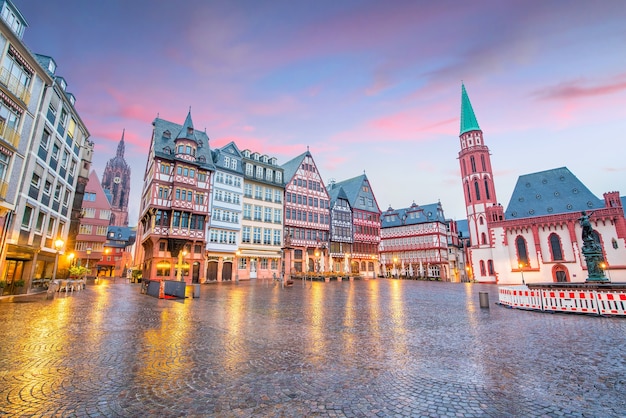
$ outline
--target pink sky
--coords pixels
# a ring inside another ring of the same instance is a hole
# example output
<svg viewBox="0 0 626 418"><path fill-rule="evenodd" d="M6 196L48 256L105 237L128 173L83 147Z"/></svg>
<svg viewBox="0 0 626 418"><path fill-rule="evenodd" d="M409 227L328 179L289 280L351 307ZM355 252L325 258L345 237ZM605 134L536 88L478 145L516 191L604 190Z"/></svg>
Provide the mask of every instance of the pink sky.
<svg viewBox="0 0 626 418"><path fill-rule="evenodd" d="M498 199L506 206L518 175L566 166L598 196L615 189L626 195L626 160L620 138L626 130L626 12L623 2L553 1L412 1L209 1L114 0L102 2L63 0L40 2L14 0L29 23L24 40L33 52L55 57L58 74L64 77L95 143L94 168L100 177L125 128L126 157L133 170L132 195L139 196L151 133L151 122L156 116L182 124L190 105L195 128L206 130L214 149L234 140L240 149L249 149L277 157L281 164L310 148L324 180L343 180L366 172L382 210L441 201L447 217L458 219L466 217L458 165L461 80L465 85L492 155ZM130 221L136 222L140 199L130 199Z"/></svg>

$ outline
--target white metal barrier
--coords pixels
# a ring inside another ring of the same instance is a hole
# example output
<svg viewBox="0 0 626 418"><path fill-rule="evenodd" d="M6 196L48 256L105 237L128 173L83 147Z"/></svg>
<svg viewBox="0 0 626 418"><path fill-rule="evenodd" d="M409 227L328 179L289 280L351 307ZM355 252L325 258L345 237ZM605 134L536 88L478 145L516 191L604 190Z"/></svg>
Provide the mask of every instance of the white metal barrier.
<svg viewBox="0 0 626 418"><path fill-rule="evenodd" d="M508 286L499 288L499 303L516 309L528 309L552 312L562 312L607 315L626 316L626 289L608 289L558 288L547 287L530 289L526 286Z"/></svg>

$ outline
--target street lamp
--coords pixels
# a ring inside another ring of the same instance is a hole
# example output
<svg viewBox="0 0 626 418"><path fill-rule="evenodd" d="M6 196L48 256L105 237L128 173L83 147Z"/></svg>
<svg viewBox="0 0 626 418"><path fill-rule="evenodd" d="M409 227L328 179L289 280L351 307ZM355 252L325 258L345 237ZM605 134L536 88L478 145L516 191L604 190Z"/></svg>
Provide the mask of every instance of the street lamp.
<svg viewBox="0 0 626 418"><path fill-rule="evenodd" d="M525 282L523 273L524 263L520 262L518 264L520 271L522 280L522 284L525 285Z"/></svg>
<svg viewBox="0 0 626 418"><path fill-rule="evenodd" d="M86 253L87 257L86 266L87 271L89 274L89 258L91 254L93 248L89 247L87 248L86 249Z"/></svg>
<svg viewBox="0 0 626 418"><path fill-rule="evenodd" d="M58 264L59 253L61 249L62 249L64 245L64 241L63 240L59 238L54 242L55 250L56 248L55 261L53 271L52 279L53 283L56 279Z"/></svg>
<svg viewBox="0 0 626 418"><path fill-rule="evenodd" d="M606 271L607 276L610 282L611 280L610 275L607 263L603 261L603 262L600 263L600 266L605 273Z"/></svg>

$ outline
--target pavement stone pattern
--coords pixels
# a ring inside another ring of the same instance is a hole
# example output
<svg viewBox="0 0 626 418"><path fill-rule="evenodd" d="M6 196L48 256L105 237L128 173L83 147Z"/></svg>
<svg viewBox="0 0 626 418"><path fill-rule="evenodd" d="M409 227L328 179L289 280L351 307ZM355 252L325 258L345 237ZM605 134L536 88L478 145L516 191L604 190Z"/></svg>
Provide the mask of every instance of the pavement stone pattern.
<svg viewBox="0 0 626 418"><path fill-rule="evenodd" d="M21 303L0 303L0 416L154 417L421 417L626 417L626 319L580 315L554 314L514 310L497 305L497 286L379 279L336 282L298 282L288 288L260 282L202 284L200 299L161 300L140 293L140 285L105 282L72 294L58 293L53 300L27 298ZM479 308L479 292L489 292L490 309Z"/></svg>

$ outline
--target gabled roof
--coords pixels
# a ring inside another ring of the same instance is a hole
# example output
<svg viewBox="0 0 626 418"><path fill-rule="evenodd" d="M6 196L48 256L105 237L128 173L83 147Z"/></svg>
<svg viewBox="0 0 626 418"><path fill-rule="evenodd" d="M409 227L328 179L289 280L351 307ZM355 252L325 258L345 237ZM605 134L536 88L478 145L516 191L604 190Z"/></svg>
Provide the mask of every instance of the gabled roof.
<svg viewBox="0 0 626 418"><path fill-rule="evenodd" d="M184 130L182 125L157 118L153 121L154 131L154 147L153 152L155 157L175 161L175 139L183 134L185 139L193 139L199 144L196 153L196 160L195 164L207 170L213 170L215 169L209 144L209 138L205 132L198 131L194 130L191 136L187 138L187 127L192 126L190 113L185 122L186 126ZM187 162L186 160L179 160Z"/></svg>
<svg viewBox="0 0 626 418"><path fill-rule="evenodd" d="M363 174L356 177L332 184L329 188L343 188L344 191L352 208L354 208L370 212L381 213L374 195L366 175ZM373 207L367 206L367 201L369 199L373 200ZM361 202L360 197L365 197L365 203ZM364 191L364 185L367 185L367 191Z"/></svg>
<svg viewBox="0 0 626 418"><path fill-rule="evenodd" d="M434 222L447 223L444 214L443 209L440 202L436 203L419 206L414 203L411 207L394 210L394 209L390 207L381 215L381 227L384 228L408 225Z"/></svg>
<svg viewBox="0 0 626 418"><path fill-rule="evenodd" d="M243 174L243 165L241 162L242 154L237 147L235 143L231 141L231 142L227 144L221 148L213 150L212 153L213 162L215 163L215 170L222 170L234 172L238 174ZM225 156L231 157L236 157L238 162L236 171L229 167L225 167L223 163Z"/></svg>
<svg viewBox="0 0 626 418"><path fill-rule="evenodd" d="M470 101L465 88L464 84L462 84L462 97L461 110L460 131L460 135L464 134L463 133L475 130L480 130L477 120Z"/></svg>
<svg viewBox="0 0 626 418"><path fill-rule="evenodd" d="M332 206L336 200L341 199L348 201L348 203L351 206L350 202L343 188L344 187L338 186L340 187L335 187L335 184L331 184L328 188L327 187L330 200Z"/></svg>
<svg viewBox="0 0 626 418"><path fill-rule="evenodd" d="M293 178L296 172L301 165L306 156L312 156L308 150L303 153L289 161L285 163L281 166L283 169L283 177L287 183Z"/></svg>
<svg viewBox="0 0 626 418"><path fill-rule="evenodd" d="M107 229L107 242L106 246L113 247L120 247L122 248L126 246L131 245L135 242L136 236L136 230L135 228L119 226L109 226ZM121 243L115 242L117 241L121 241Z"/></svg>
<svg viewBox="0 0 626 418"><path fill-rule="evenodd" d="M564 167L523 175L519 177L507 208L505 214L507 220L567 213L572 213L596 209L604 207L604 201L599 199L573 174L565 167Z"/></svg>

